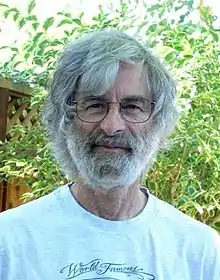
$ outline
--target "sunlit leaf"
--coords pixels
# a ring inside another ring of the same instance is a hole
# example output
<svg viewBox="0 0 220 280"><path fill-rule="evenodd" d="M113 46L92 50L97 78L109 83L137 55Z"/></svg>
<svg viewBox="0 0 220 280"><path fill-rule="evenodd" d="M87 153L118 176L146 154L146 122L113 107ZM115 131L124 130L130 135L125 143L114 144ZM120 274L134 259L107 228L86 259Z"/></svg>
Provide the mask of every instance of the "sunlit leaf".
<svg viewBox="0 0 220 280"><path fill-rule="evenodd" d="M31 14L34 9L36 5L36 4L35 0L34 0L30 1L30 2L28 6L28 14Z"/></svg>
<svg viewBox="0 0 220 280"><path fill-rule="evenodd" d="M54 17L50 17L46 19L43 24L43 28L46 32L48 29L48 28L52 26L54 22L55 18L54 20Z"/></svg>
<svg viewBox="0 0 220 280"><path fill-rule="evenodd" d="M20 61L16 61L18 62L14 63L14 68L15 68L20 64L24 62Z"/></svg>
<svg viewBox="0 0 220 280"><path fill-rule="evenodd" d="M28 162L18 161L16 163L17 168L18 167L24 167L27 163Z"/></svg>
<svg viewBox="0 0 220 280"><path fill-rule="evenodd" d="M5 19L7 18L10 13L9 10L5 10L7 11L4 11L3 15Z"/></svg>
<svg viewBox="0 0 220 280"><path fill-rule="evenodd" d="M19 13L15 13L13 17L14 21L17 21L19 17L20 14Z"/></svg>
<svg viewBox="0 0 220 280"><path fill-rule="evenodd" d="M37 21L38 20L36 16L37 15L30 15L26 17L26 20L31 21Z"/></svg>
<svg viewBox="0 0 220 280"><path fill-rule="evenodd" d="M5 10L3 14L3 15L6 19L11 13L20 14L18 9L16 8L11 8L6 10Z"/></svg>
<svg viewBox="0 0 220 280"><path fill-rule="evenodd" d="M2 46L1 45L0 50L2 49L6 49L11 47L8 46Z"/></svg>
<svg viewBox="0 0 220 280"><path fill-rule="evenodd" d="M59 12L56 14L60 15L70 18L72 18L72 14L67 12L61 11L63 12Z"/></svg>
<svg viewBox="0 0 220 280"><path fill-rule="evenodd" d="M65 19L61 20L58 24L57 27L59 27L66 24L73 24L73 21L70 19Z"/></svg>
<svg viewBox="0 0 220 280"><path fill-rule="evenodd" d="M22 18L19 22L19 28L21 29L26 23L26 22L25 18Z"/></svg>
<svg viewBox="0 0 220 280"><path fill-rule="evenodd" d="M33 42L36 43L40 38L43 34L43 32L38 32L33 38Z"/></svg>
<svg viewBox="0 0 220 280"><path fill-rule="evenodd" d="M72 21L79 25L81 25L81 19L79 18L73 18Z"/></svg>
<svg viewBox="0 0 220 280"><path fill-rule="evenodd" d="M35 31L36 31L40 24L38 22L34 22L33 24L32 22L32 26Z"/></svg>
<svg viewBox="0 0 220 280"><path fill-rule="evenodd" d="M9 8L9 6L7 4L0 2L0 7L5 7Z"/></svg>
<svg viewBox="0 0 220 280"><path fill-rule="evenodd" d="M210 32L213 38L216 42L219 42L220 38L219 39L219 34L215 31L214 30L210 30Z"/></svg>

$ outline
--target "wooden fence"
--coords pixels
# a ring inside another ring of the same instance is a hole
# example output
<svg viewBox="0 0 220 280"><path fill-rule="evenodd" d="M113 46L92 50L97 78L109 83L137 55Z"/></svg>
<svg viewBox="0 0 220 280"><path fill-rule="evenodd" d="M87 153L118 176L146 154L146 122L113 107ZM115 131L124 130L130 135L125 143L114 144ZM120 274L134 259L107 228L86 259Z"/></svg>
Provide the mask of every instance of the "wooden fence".
<svg viewBox="0 0 220 280"><path fill-rule="evenodd" d="M35 125L38 120L39 116L37 108L30 108L30 102L31 98L33 89L24 85L14 83L9 79L0 78L0 139L2 142L9 141L14 138L19 138L20 134L14 134L10 132L11 128L16 124L21 125L26 128L30 128ZM15 178L12 182L8 182L4 177L0 183L0 212L17 206L22 204L21 196L26 192L30 191L30 187L28 187L20 182Z"/></svg>
<svg viewBox="0 0 220 280"><path fill-rule="evenodd" d="M25 182L23 185L15 179L11 183L4 181L0 184L0 212L16 207L24 203L22 196L24 193L32 191L31 190L31 188L25 185Z"/></svg>
<svg viewBox="0 0 220 280"><path fill-rule="evenodd" d="M30 108L30 99L32 96L32 91L34 90L24 85L16 84L11 81L12 80L0 78L0 140L2 141L9 140L14 137L19 137L19 135L10 135L10 129L16 124L22 125L24 127L32 127L38 120L38 112L37 108Z"/></svg>

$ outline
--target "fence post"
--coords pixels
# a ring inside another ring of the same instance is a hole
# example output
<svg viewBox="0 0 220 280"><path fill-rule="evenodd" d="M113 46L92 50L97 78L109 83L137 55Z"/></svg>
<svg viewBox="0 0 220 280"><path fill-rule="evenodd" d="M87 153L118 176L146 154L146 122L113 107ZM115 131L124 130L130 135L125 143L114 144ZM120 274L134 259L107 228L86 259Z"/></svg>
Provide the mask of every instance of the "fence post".
<svg viewBox="0 0 220 280"><path fill-rule="evenodd" d="M6 136L7 126L7 113L8 105L9 91L6 89L0 88L0 139L3 143L4 141Z"/></svg>

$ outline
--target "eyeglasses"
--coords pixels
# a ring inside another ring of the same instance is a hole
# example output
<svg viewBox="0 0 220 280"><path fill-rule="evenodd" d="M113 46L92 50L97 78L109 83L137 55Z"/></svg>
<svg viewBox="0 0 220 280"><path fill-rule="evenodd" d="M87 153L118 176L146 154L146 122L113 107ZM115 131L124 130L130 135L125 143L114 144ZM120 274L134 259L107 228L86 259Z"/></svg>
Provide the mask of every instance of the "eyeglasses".
<svg viewBox="0 0 220 280"><path fill-rule="evenodd" d="M106 117L108 113L110 108L110 104L114 104L115 103L119 104L119 111L124 120L131 123L139 123L146 122L150 117L153 111L154 106L155 102L149 100L141 97L139 98L126 98L118 102L110 102L103 99L99 97L87 97L73 102L76 106L76 112L79 119L85 122L92 123L100 122Z"/></svg>

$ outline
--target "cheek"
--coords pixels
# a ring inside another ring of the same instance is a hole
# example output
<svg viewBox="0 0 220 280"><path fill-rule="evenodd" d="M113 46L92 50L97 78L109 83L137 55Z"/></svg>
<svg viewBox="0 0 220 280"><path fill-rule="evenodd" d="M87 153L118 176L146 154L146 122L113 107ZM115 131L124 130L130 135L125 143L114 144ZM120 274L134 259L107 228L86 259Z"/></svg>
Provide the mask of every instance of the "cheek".
<svg viewBox="0 0 220 280"><path fill-rule="evenodd" d="M89 132L87 133L95 131L97 128L97 123L87 123L82 121L78 119L77 121L76 119L76 124L79 128L85 132Z"/></svg>
<svg viewBox="0 0 220 280"><path fill-rule="evenodd" d="M130 124L129 129L132 134L137 137L143 137L146 141L148 140L147 138L151 139L156 132L155 129L155 125L153 121L154 120L150 120L144 123Z"/></svg>
<svg viewBox="0 0 220 280"><path fill-rule="evenodd" d="M141 135L142 133L148 131L150 128L149 124L145 123L139 123L133 124L131 122L128 126L129 131L134 135L137 136Z"/></svg>

